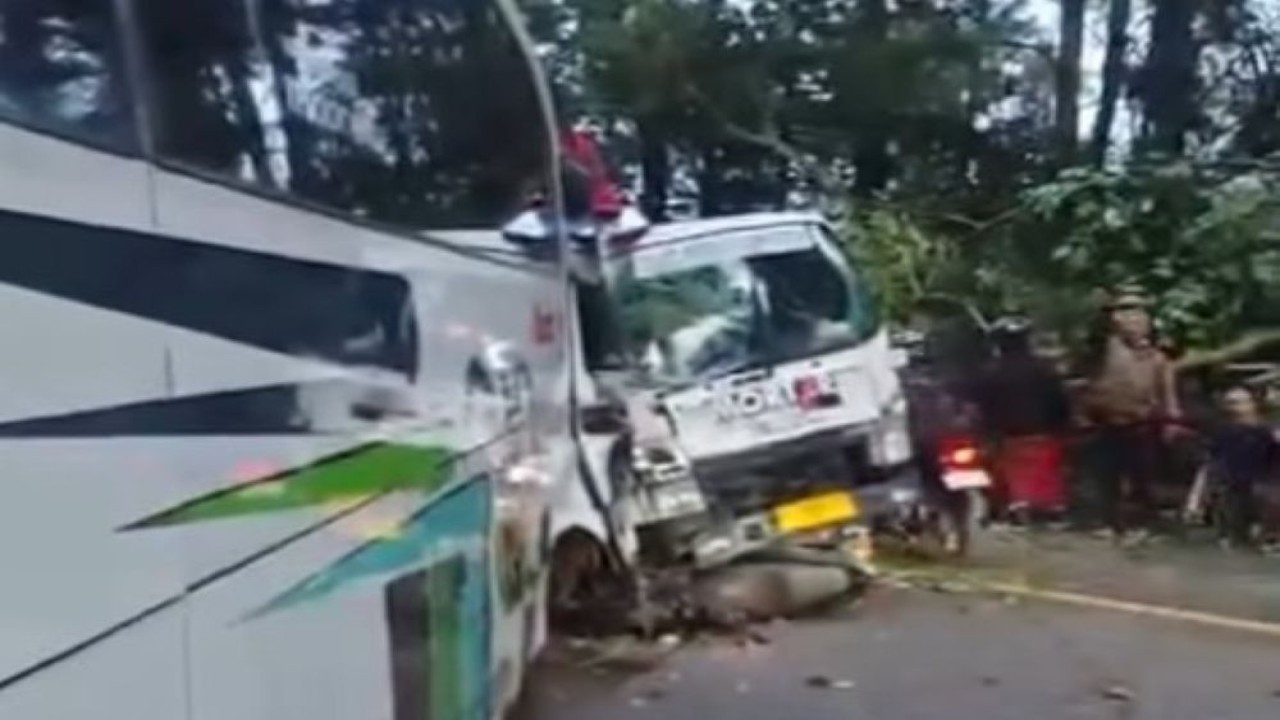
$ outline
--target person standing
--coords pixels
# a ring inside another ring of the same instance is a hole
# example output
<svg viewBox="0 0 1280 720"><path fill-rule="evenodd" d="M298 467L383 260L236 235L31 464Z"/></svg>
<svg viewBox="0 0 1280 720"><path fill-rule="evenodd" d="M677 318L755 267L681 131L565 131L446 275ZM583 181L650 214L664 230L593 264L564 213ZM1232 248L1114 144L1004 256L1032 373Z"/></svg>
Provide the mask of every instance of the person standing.
<svg viewBox="0 0 1280 720"><path fill-rule="evenodd" d="M1096 428L1100 455L1099 480L1103 510L1108 528L1114 538L1119 539L1131 529L1125 506L1127 500L1136 510L1138 539L1147 532L1154 517L1152 485L1162 463L1166 435L1182 417L1173 364L1155 341L1149 303L1139 290L1125 288L1114 294L1103 310L1103 330L1089 376L1085 400L1086 420Z"/></svg>
<svg viewBox="0 0 1280 720"><path fill-rule="evenodd" d="M1259 490L1271 483L1280 460L1280 447L1272 429L1266 424L1259 399L1245 386L1232 386L1221 395L1225 421L1212 435L1209 450L1214 473L1220 484L1222 505L1220 537L1226 546L1243 547L1252 544L1254 525L1265 518L1260 509Z"/></svg>
<svg viewBox="0 0 1280 720"><path fill-rule="evenodd" d="M1070 423L1070 408L1064 384L1054 369L1032 352L1029 324L1021 318L1010 317L996 323L993 334L998 355L983 378L981 394L984 422L997 443L996 469L1007 508L1013 518L1026 521L1047 516L1062 516L1066 507L1066 492L1062 469L1063 435Z"/></svg>

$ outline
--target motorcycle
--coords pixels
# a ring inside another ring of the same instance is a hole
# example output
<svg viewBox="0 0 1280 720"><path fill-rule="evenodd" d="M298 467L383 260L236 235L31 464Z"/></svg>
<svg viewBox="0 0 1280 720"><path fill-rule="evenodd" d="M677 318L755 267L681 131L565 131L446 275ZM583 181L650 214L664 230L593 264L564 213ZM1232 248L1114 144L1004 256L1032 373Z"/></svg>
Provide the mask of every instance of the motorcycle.
<svg viewBox="0 0 1280 720"><path fill-rule="evenodd" d="M968 552L972 538L989 511L987 497L994 484L982 446L980 414L971 392L971 382L987 354L987 325L964 314L949 326L934 326L932 334L916 332L901 333L895 338L909 359L901 374L912 419L912 439L918 460L924 501L913 508L911 515L901 519L893 531L930 554L962 556Z"/></svg>
<svg viewBox="0 0 1280 720"><path fill-rule="evenodd" d="M987 512L986 496L992 485L992 479L985 467L984 457L976 438L958 433L941 436L937 443L937 492L941 493L939 501L933 504L933 515L925 527L925 538L938 545L944 554L960 556L967 553L972 538Z"/></svg>

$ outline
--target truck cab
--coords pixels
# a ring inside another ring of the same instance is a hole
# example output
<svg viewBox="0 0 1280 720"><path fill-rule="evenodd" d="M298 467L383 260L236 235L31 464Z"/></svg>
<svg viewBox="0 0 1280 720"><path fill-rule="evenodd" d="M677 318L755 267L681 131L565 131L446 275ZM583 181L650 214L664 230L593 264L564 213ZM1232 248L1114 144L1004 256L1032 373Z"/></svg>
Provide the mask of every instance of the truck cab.
<svg viewBox="0 0 1280 720"><path fill-rule="evenodd" d="M604 267L616 314L621 353L630 365L632 386L645 388L675 436L706 499L713 520L697 545L699 557L708 562L772 542L777 536L826 530L864 522L900 503L913 501L918 488L897 359L865 283L839 247L832 228L818 215L788 213L765 213L658 225L632 242L610 245Z"/></svg>

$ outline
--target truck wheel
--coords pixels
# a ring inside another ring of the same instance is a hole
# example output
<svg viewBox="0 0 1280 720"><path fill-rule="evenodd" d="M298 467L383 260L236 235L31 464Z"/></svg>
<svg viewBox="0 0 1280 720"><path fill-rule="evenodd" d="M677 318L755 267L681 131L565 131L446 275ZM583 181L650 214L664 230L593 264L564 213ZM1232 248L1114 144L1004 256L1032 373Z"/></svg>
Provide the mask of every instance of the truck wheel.
<svg viewBox="0 0 1280 720"><path fill-rule="evenodd" d="M578 636L616 633L624 630L620 625L629 614L631 602L625 575L614 568L604 545L585 531L571 530L557 539L551 553L548 595L548 624L552 633Z"/></svg>

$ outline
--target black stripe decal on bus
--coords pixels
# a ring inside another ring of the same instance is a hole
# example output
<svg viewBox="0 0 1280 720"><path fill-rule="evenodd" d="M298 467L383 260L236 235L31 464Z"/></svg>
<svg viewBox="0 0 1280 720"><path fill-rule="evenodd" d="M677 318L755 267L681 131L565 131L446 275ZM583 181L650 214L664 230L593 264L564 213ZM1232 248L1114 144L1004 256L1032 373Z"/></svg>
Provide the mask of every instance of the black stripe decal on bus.
<svg viewBox="0 0 1280 720"><path fill-rule="evenodd" d="M0 210L0 281L30 290L200 332L279 353L322 359L341 364L382 367L412 377L417 369L417 325L408 281L394 274L316 262L133 231L89 225Z"/></svg>
<svg viewBox="0 0 1280 720"><path fill-rule="evenodd" d="M342 390L342 385L353 386L349 381L335 380L300 385L285 384L167 399L160 399L70 413L0 422L0 438L99 438L129 436L216 436L309 434L312 429L299 405L299 395L310 391L323 392L328 389Z"/></svg>

